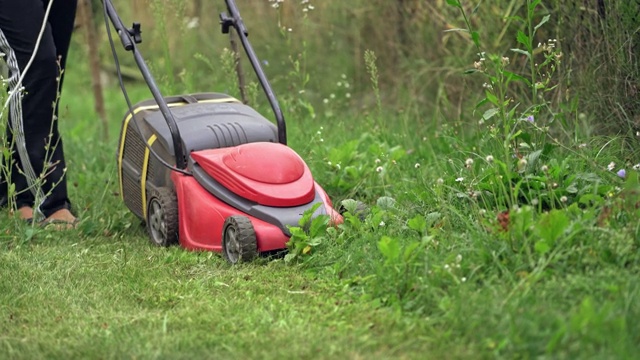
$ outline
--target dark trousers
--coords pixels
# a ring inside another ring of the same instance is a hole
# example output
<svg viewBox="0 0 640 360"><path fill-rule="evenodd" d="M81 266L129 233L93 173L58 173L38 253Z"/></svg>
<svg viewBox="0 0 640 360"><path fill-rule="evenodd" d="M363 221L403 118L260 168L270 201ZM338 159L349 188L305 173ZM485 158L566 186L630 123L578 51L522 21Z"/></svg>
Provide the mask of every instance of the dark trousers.
<svg viewBox="0 0 640 360"><path fill-rule="evenodd" d="M63 208L71 208L67 193L66 165L63 153L63 145L58 132L57 119L58 110L57 106L58 90L61 90L65 66L76 12L77 0L54 0L36 56L23 81L24 90L22 101L23 126L25 134L25 143L31 165L38 176L46 172L46 178L41 189L46 196L42 204L34 204L35 198L34 194L21 170L23 165L16 150L13 151L14 166L11 172L11 183L15 184L17 194L16 203L18 207L40 205L40 210L46 217ZM43 22L48 0L0 0L0 29L15 54L21 74L34 52L37 39ZM8 134L9 140L14 139L10 128ZM3 53L8 54L8 49L0 49ZM4 179L4 191L6 194L6 179Z"/></svg>

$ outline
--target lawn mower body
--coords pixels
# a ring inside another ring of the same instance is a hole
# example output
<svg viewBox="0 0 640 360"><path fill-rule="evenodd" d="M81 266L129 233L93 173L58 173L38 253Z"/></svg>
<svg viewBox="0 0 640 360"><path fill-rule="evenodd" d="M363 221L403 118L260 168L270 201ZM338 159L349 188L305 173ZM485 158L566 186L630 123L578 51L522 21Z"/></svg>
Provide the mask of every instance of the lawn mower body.
<svg viewBox="0 0 640 360"><path fill-rule="evenodd" d="M332 224L339 224L343 219L334 209L325 191L315 182L307 165L286 143L284 120L272 90L246 38L246 31L233 0L225 0L231 16L222 13L223 32L233 28L237 31L276 116L276 124L231 96L218 93L203 93L162 97L135 45L139 40L139 28L124 29L109 0L105 0L105 9L119 33L125 49L132 50L143 75L154 97L131 107L123 119L117 156L120 192L127 207L145 222L152 242L163 247L178 242L186 249L220 251L232 263L252 259L256 254L284 250L290 236L288 226L298 226L304 212L314 211L314 215L328 215Z"/></svg>

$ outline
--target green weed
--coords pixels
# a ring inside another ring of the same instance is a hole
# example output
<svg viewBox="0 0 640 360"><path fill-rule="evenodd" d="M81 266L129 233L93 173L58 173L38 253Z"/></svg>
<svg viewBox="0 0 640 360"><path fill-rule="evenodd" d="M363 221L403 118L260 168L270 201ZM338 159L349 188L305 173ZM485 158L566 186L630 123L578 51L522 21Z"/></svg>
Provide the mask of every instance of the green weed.
<svg viewBox="0 0 640 360"><path fill-rule="evenodd" d="M307 212L292 232L287 257L230 267L217 254L149 247L142 225L119 201L113 156L115 141L95 143L100 123L88 121L93 107L78 94L86 87L81 53L75 53L76 74L70 71L61 124L69 159L71 195L83 221L77 230L61 233L12 225L7 216L0 218L6 229L0 236L2 268L12 276L1 277L0 326L4 335L0 351L11 357L360 358L632 358L638 351L640 304L637 300L640 235L637 150L623 134L613 137L595 136L590 98L574 93L570 39L555 36L562 28L556 10L570 5L511 1L472 3L453 0L395 2L376 1L314 2L313 13L303 14L304 3L284 1L275 12L270 1L242 5L243 16L287 115L290 146L304 158L317 180L343 212L344 224L326 227L329 218ZM174 52L174 69L189 68L185 74L195 85L233 93L238 86L226 38L203 43L184 37L186 50L199 43L197 57L190 51ZM106 91L108 110L116 128L126 108L118 92ZM192 34L216 27L215 20L202 18ZM133 97L148 97L143 86L132 84ZM379 13L397 26L378 26L375 20ZM164 44L150 44L148 51L162 53ZM266 114L270 110L251 98L250 103ZM152 57L157 72L164 66ZM191 69L185 57L199 64Z"/></svg>

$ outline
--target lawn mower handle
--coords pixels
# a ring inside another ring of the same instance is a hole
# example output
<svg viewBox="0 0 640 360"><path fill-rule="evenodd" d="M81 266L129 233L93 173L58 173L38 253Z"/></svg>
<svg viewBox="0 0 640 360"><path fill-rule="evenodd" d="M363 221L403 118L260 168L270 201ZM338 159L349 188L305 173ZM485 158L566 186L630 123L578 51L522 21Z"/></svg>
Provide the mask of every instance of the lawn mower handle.
<svg viewBox="0 0 640 360"><path fill-rule="evenodd" d="M143 77L149 88L159 108L165 119L170 131L176 160L176 166L180 169L187 169L187 161L181 139L180 133L176 121L160 91L144 59L137 49L136 44L141 42L139 24L134 24L132 29L128 29L124 26L113 5L111 0L103 0L104 5L108 16L117 32L126 51L132 51L135 61L139 68Z"/></svg>
<svg viewBox="0 0 640 360"><path fill-rule="evenodd" d="M286 126L283 114L273 90L248 39L248 33L234 0L225 0L228 13L220 13L220 19L222 27L222 33L226 34L229 33L230 27L234 28L240 39L246 54L266 95L275 116L278 132L278 141L285 145L287 144L286 131Z"/></svg>

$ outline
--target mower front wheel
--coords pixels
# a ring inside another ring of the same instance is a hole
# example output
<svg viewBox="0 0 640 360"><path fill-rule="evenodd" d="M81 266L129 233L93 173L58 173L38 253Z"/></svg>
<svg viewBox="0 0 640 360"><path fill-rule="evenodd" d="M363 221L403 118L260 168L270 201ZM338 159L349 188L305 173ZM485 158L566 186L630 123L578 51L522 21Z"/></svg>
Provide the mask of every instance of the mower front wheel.
<svg viewBox="0 0 640 360"><path fill-rule="evenodd" d="M256 233L250 219L244 216L236 215L227 218L223 226L222 242L223 254L226 260L233 264L244 262L249 262L258 256Z"/></svg>
<svg viewBox="0 0 640 360"><path fill-rule="evenodd" d="M169 188L160 188L151 192L149 198L147 206L146 223L147 230L151 241L154 245L166 247L177 243L179 230L178 223L178 211L177 198L174 191Z"/></svg>

